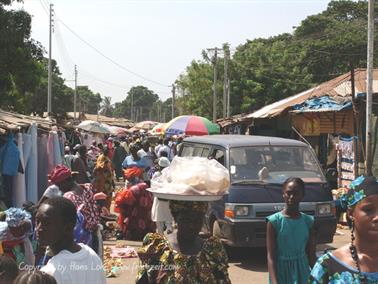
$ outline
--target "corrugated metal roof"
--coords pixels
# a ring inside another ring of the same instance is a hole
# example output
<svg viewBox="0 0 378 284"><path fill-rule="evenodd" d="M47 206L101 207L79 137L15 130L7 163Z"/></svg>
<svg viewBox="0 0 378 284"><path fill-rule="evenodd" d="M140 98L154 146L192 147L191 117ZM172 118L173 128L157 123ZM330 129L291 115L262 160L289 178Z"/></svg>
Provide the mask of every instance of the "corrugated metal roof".
<svg viewBox="0 0 378 284"><path fill-rule="evenodd" d="M340 100L344 101L349 96L351 100L351 74L349 72L323 83L315 87L295 95L273 103L245 116L247 118L271 118L279 115L294 105L300 104L313 97L319 97L327 95L331 97L335 100ZM355 69L354 78L355 76L355 94L366 93L366 69ZM378 94L378 69L374 69L373 76L373 92Z"/></svg>
<svg viewBox="0 0 378 284"><path fill-rule="evenodd" d="M125 118L117 118L109 117L101 115L92 114L84 113L84 116L81 118L85 118L86 120L90 120L97 121L108 124L114 126L126 127L131 127L135 124L130 120ZM73 119L74 117L74 112L67 112L66 114L68 118ZM83 114L78 112L77 113L77 119L81 115Z"/></svg>
<svg viewBox="0 0 378 284"><path fill-rule="evenodd" d="M264 107L259 110L245 116L247 118L264 118L273 117L278 115L284 111L285 109L294 105L298 104L303 102L310 96L308 95L316 89L314 87L313 89L307 90L303 92L276 102L272 104L268 105Z"/></svg>
<svg viewBox="0 0 378 284"><path fill-rule="evenodd" d="M16 129L20 127L23 128L29 127L34 121L38 126L39 127L47 130L51 128L53 122L47 119L42 118L38 117L24 115L22 114L4 111L0 109L0 128L5 129Z"/></svg>

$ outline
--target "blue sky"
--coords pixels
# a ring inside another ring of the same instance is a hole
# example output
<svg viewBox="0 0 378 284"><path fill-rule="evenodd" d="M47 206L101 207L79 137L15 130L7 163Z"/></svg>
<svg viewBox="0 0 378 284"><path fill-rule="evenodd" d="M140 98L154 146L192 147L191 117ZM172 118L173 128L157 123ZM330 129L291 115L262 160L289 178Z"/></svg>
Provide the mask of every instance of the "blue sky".
<svg viewBox="0 0 378 284"><path fill-rule="evenodd" d="M136 85L143 85L154 91L164 100L171 95L169 87L190 63L194 59L201 59L201 50L217 46L221 47L226 41L234 48L250 39L273 36L285 32L291 32L306 16L324 11L329 1L315 0L288 1L230 0L170 0L138 0L24 0L24 4L15 4L15 8L22 7L32 15L32 37L41 42L47 51L48 45L48 16L44 8L52 2L56 15L55 32L53 36L53 58L57 60L68 86L73 86L74 65L78 65L78 85L86 85L95 92L99 92L103 96L111 96L113 103L124 99L129 88ZM150 80L143 79L130 73L107 60L85 44L66 28L64 23L83 39L102 53L127 69Z"/></svg>

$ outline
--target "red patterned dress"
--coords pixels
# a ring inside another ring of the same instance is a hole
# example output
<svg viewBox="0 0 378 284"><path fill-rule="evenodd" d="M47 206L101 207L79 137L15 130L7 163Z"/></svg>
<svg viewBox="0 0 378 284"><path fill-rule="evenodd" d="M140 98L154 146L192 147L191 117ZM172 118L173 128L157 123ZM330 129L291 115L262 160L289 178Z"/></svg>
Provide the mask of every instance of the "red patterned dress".
<svg viewBox="0 0 378 284"><path fill-rule="evenodd" d="M79 195L71 191L64 193L64 197L72 201L78 210L83 214L84 218L84 228L93 233L97 228L100 218L100 214L95 200L94 199L94 193L92 189L92 185L88 183L86 184L79 184L83 190L82 194Z"/></svg>
<svg viewBox="0 0 378 284"><path fill-rule="evenodd" d="M115 200L116 208L116 212L120 213L118 221L125 239L139 241L143 239L146 234L155 231L155 223L151 219L151 211L153 200L152 194L146 190L147 186L145 183L139 183L118 193Z"/></svg>

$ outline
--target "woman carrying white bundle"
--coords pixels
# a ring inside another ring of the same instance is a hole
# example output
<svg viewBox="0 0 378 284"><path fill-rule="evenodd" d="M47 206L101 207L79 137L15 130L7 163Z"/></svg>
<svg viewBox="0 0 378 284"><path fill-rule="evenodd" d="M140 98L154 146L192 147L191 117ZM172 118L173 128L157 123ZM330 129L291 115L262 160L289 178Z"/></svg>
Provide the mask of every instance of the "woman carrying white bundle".
<svg viewBox="0 0 378 284"><path fill-rule="evenodd" d="M157 229L157 233L162 234L164 233L164 228L165 226L168 234L173 232L172 224L173 222L173 218L169 208L169 201L161 199L154 197L152 208L151 217L156 224ZM152 178L156 178L161 175L161 172L164 168L169 167L170 163L169 159L165 157L161 157L158 161L158 169Z"/></svg>

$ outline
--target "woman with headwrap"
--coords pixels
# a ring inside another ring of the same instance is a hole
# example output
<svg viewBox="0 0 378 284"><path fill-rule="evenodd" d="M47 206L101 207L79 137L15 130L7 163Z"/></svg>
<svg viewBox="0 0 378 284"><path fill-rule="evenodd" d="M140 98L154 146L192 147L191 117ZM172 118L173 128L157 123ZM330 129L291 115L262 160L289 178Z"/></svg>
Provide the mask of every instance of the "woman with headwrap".
<svg viewBox="0 0 378 284"><path fill-rule="evenodd" d="M98 247L98 243L90 241L96 234L100 220L100 209L97 205L95 200L104 198L103 193L94 193L91 183L83 184L79 184L75 182L71 172L67 167L61 165L57 165L50 176L51 182L56 185L63 194L64 197L72 201L76 207L79 216L78 223L83 228L75 228L75 232L77 232L76 239L89 245L97 251Z"/></svg>
<svg viewBox="0 0 378 284"><path fill-rule="evenodd" d="M134 240L141 241L145 235L150 232L154 232L155 226L151 219L151 212L153 196L150 192L146 191L147 185L144 183L139 181L144 170L139 171L135 170L129 173L128 180L129 180L128 187L118 193L115 199L115 204L116 206L115 211L120 214L118 219L118 223L121 230L122 238L129 240Z"/></svg>
<svg viewBox="0 0 378 284"><path fill-rule="evenodd" d="M112 164L108 156L108 148L105 146L103 151L97 159L96 165L93 174L94 178L93 185L97 192L103 192L106 196L105 206L109 211L111 206L112 196L115 186L113 178L113 171Z"/></svg>
<svg viewBox="0 0 378 284"><path fill-rule="evenodd" d="M208 208L208 202L198 201L180 201L170 200L169 203L171 212L177 225L177 230L171 234L167 235L167 238L157 233L146 235L143 241L143 246L138 252L141 263L140 269L137 275L136 283L194 283L231 283L228 274L228 262L227 255L220 240L212 236L207 239L202 239L199 235L203 224L203 220Z"/></svg>
<svg viewBox="0 0 378 284"><path fill-rule="evenodd" d="M148 166L146 160L138 155L138 152L139 148L134 144L133 143L130 147L130 155L127 156L122 163L122 167L126 170L130 168L139 167L137 168L146 169Z"/></svg>
<svg viewBox="0 0 378 284"><path fill-rule="evenodd" d="M351 243L335 250L327 253L320 257L311 272L309 283L315 284L320 283L342 283L369 284L378 283L378 183L376 177L365 177L361 176L352 182L349 190L344 200L348 209L347 212L352 222L351 237Z"/></svg>
<svg viewBox="0 0 378 284"><path fill-rule="evenodd" d="M20 265L34 265L34 257L32 245L28 237L32 234L32 229L31 216L28 212L23 209L11 207L5 211L0 213L0 247L4 254L10 257L16 261Z"/></svg>

